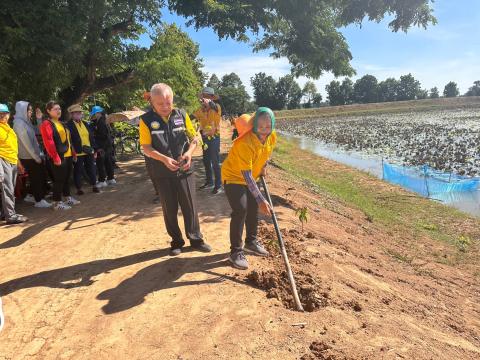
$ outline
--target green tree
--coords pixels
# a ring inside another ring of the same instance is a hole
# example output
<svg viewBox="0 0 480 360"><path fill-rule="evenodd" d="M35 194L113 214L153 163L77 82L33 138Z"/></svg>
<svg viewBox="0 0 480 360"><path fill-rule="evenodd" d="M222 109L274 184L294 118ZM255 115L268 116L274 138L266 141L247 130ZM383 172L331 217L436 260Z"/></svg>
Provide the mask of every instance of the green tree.
<svg viewBox="0 0 480 360"><path fill-rule="evenodd" d="M216 74L212 74L206 86L211 87L212 87L217 93L221 85L220 79L218 78Z"/></svg>
<svg viewBox="0 0 480 360"><path fill-rule="evenodd" d="M315 83L312 81L308 80L305 84L303 89L302 92L303 93L305 98L304 107L308 108L312 107L313 102L313 98L315 97L317 93L317 89Z"/></svg>
<svg viewBox="0 0 480 360"><path fill-rule="evenodd" d="M343 96L341 92L341 86L340 82L336 80L332 80L329 84L326 85L326 90L328 95L329 103L331 106L342 105L344 104L344 100Z"/></svg>
<svg viewBox="0 0 480 360"><path fill-rule="evenodd" d="M255 50L269 49L273 57L287 57L296 76L305 75L317 78L327 70L337 76L354 74L350 61L352 57L345 39L338 29L351 24L361 24L365 18L378 22L386 16L390 18L389 26L392 31L407 31L411 25L426 26L435 22L429 0L364 1L308 0L293 1L247 0L230 1L222 0L199 1L195 0L65 0L61 1L41 0L23 0L20 6L17 0L3 0L0 10L0 54L7 54L7 61L1 63L8 68L1 74L2 98L25 98L46 99L58 94L66 104L79 101L96 92L121 86L134 81L137 76L138 65L148 54L147 50L135 43L146 30L160 25L163 8L189 19L188 23L198 28L212 28L221 39L229 37L241 41L248 41L247 33L252 33L258 38L253 44Z"/></svg>
<svg viewBox="0 0 480 360"><path fill-rule="evenodd" d="M379 101L382 102L389 102L396 101L397 99L397 93L399 86L399 82L394 78L387 78L386 80L382 81L378 84L378 89Z"/></svg>
<svg viewBox="0 0 480 360"><path fill-rule="evenodd" d="M291 86L288 95L287 109L297 109L301 107L301 100L303 96L303 94L302 90L299 85L296 81L294 81Z"/></svg>
<svg viewBox="0 0 480 360"><path fill-rule="evenodd" d="M412 74L408 73L410 74L400 76L400 79L397 92L397 100L401 101L406 100L414 100L419 92L421 88L420 87L420 82L414 78Z"/></svg>
<svg viewBox="0 0 480 360"><path fill-rule="evenodd" d="M480 80L476 80L478 81L474 81L474 85L471 87L469 89L466 93L465 96L480 96Z"/></svg>
<svg viewBox="0 0 480 360"><path fill-rule="evenodd" d="M433 99L438 98L439 98L439 91L437 87L434 87L430 89L430 95L429 97Z"/></svg>
<svg viewBox="0 0 480 360"><path fill-rule="evenodd" d="M286 107L290 109L297 108L300 106L300 102L302 95L302 91L298 84L295 80L293 75L289 74L282 77L276 82L276 85L274 95L273 109L278 110L284 109Z"/></svg>
<svg viewBox="0 0 480 360"><path fill-rule="evenodd" d="M353 103L354 99L354 85L351 79L349 78L345 78L342 82L342 83L340 87L341 96L343 97L343 104L349 104Z"/></svg>
<svg viewBox="0 0 480 360"><path fill-rule="evenodd" d="M277 84L276 80L273 77L269 76L262 72L261 72L254 75L251 79L251 85L254 91L255 103L259 106L265 106L269 107L273 109L276 106L275 95Z"/></svg>
<svg viewBox="0 0 480 360"><path fill-rule="evenodd" d="M428 93L429 94L427 89L420 89L417 94L416 97L416 98L420 100L421 99L426 99L428 97Z"/></svg>
<svg viewBox="0 0 480 360"><path fill-rule="evenodd" d="M249 111L250 107L251 107L249 101L250 97L246 91L245 87L242 82L238 75L234 73L230 73L223 76L218 89L218 93L220 96L220 102L224 108L223 110L225 114L235 115L236 114L241 114Z"/></svg>
<svg viewBox="0 0 480 360"><path fill-rule="evenodd" d="M133 106L143 107L147 104L143 98L143 92L150 89L153 84L161 81L169 84L174 90L174 100L176 105L192 110L198 106L197 95L201 88L204 81L204 75L201 71L202 63L198 57L199 53L198 45L191 40L188 35L174 25L162 25L152 39L153 43L148 50L148 55L136 65L136 75L134 80L122 86L96 93L97 102L102 93L106 96L102 104L111 111L115 111L127 109Z"/></svg>
<svg viewBox="0 0 480 360"><path fill-rule="evenodd" d="M444 96L447 97L457 97L459 94L460 93L458 87L456 83L452 81L447 84L444 89Z"/></svg>
<svg viewBox="0 0 480 360"><path fill-rule="evenodd" d="M371 75L366 75L356 81L354 85L354 98L356 102L361 103L373 103L378 101L378 82L375 76Z"/></svg>
<svg viewBox="0 0 480 360"><path fill-rule="evenodd" d="M315 107L319 107L321 105L322 99L322 95L319 93L318 93L313 97L312 102L313 100L312 105Z"/></svg>

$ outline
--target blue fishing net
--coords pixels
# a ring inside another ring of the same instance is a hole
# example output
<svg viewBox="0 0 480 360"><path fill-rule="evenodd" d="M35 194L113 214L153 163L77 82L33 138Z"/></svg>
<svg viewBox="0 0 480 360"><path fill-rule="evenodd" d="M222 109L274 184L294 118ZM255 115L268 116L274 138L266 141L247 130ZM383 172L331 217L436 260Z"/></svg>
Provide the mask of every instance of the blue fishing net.
<svg viewBox="0 0 480 360"><path fill-rule="evenodd" d="M430 168L426 165L419 167L410 167L391 164L383 161L383 179L415 192L426 197L429 197L436 194L440 194L450 192L463 192L476 191L480 183L480 178L475 178L464 176L440 172Z"/></svg>

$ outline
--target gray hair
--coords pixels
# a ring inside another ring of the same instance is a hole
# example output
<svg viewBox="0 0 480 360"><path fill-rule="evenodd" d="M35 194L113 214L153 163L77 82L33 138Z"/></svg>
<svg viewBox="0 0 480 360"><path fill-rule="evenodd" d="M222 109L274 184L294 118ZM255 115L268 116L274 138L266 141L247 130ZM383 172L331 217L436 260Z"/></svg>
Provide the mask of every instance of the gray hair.
<svg viewBox="0 0 480 360"><path fill-rule="evenodd" d="M170 86L164 83L156 83L151 87L150 94L152 97L155 96L159 95L162 96L171 96L173 99L173 91Z"/></svg>

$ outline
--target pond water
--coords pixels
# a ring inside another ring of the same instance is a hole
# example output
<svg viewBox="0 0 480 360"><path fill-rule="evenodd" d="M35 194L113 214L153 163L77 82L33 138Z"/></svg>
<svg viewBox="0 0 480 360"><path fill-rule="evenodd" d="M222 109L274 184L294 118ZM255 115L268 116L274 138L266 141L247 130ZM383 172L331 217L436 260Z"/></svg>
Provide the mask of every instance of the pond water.
<svg viewBox="0 0 480 360"><path fill-rule="evenodd" d="M284 132L280 132L282 136L298 145L301 149L308 150L318 155L329 159L352 167L366 172L381 179L382 177L382 158L375 155L367 155L360 152L343 150L333 145L314 140L304 136L294 135ZM480 216L480 190L470 192L452 192L440 194L436 194L430 197L433 201L438 201L475 216Z"/></svg>

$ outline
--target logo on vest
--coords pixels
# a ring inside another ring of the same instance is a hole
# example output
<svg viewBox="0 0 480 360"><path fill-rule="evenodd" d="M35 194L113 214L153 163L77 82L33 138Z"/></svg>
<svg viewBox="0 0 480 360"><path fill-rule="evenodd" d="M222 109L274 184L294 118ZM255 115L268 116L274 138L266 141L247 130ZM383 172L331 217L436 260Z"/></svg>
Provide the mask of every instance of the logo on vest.
<svg viewBox="0 0 480 360"><path fill-rule="evenodd" d="M151 126L152 129L156 130L160 128L160 123L156 121L153 121L150 126Z"/></svg>
<svg viewBox="0 0 480 360"><path fill-rule="evenodd" d="M174 125L177 126L183 125L183 119L182 117L178 117L173 119L174 121Z"/></svg>

